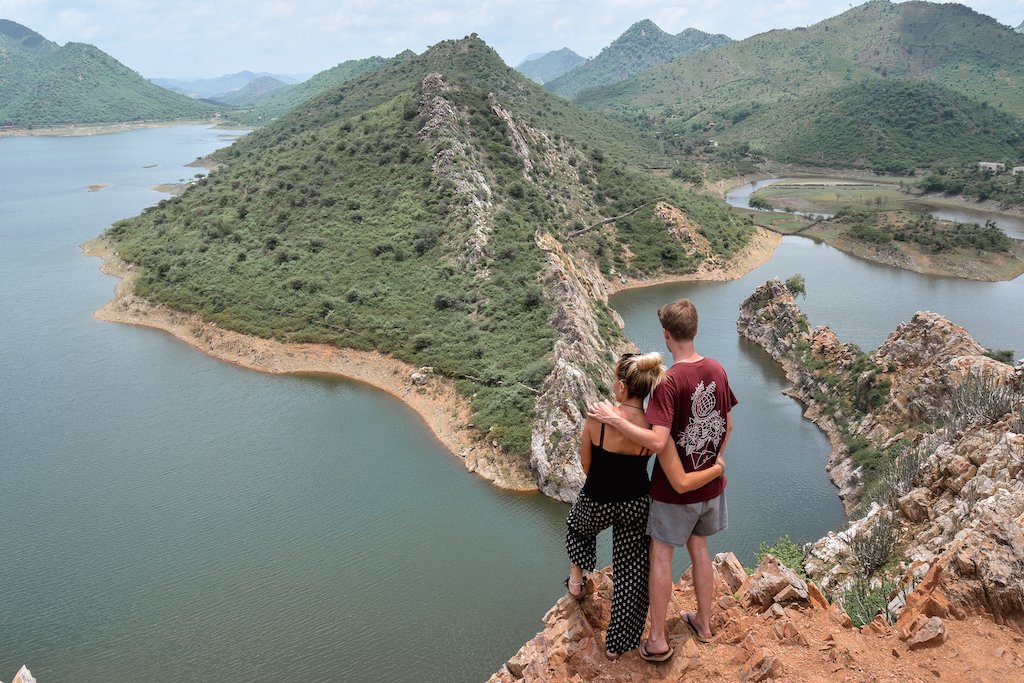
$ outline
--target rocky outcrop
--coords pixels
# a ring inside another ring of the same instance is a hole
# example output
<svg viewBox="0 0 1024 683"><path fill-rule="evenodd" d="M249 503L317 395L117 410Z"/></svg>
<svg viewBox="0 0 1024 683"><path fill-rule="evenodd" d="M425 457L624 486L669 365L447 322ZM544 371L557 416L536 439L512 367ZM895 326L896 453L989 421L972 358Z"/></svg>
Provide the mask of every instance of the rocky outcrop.
<svg viewBox="0 0 1024 683"><path fill-rule="evenodd" d="M461 208L462 217L470 224L472 236L464 247L465 256L473 266L479 266L486 255L486 247L493 228L494 214L492 191L485 177L479 170L480 153L470 142L467 133L468 115L446 96L454 86L447 84L439 73L431 73L424 78L419 87L419 113L423 122L419 131L419 137L430 149L434 155L432 170L439 179L450 184L456 194L466 199ZM478 267L478 274L486 276L486 271Z"/></svg>
<svg viewBox="0 0 1024 683"><path fill-rule="evenodd" d="M587 405L602 398L597 382L603 382L606 388L611 386L613 350L600 328L595 307L606 307L607 295L600 274L587 270L550 235L538 233L537 244L548 256L543 284L544 290L554 308L551 324L559 336L554 345L554 367L545 380L536 402L534 427L532 432L530 463L540 490L551 497L568 502L574 501L586 480L579 459L578 437L585 419Z"/></svg>
<svg viewBox="0 0 1024 683"><path fill-rule="evenodd" d="M36 679L32 675L27 666L22 666L16 674L11 683L36 683Z"/></svg>
<svg viewBox="0 0 1024 683"><path fill-rule="evenodd" d="M968 373L989 373L1010 379L1013 368L983 355L985 349L963 328L932 312L918 312L911 320L898 326L875 352L866 355L855 345L841 342L826 326L812 329L785 285L775 278L758 288L742 305L737 326L740 333L761 346L784 367L793 386L790 393L807 406L805 415L827 432L834 447L827 468L849 512L862 499L864 478L858 465L851 460L850 441L883 450L899 442L915 443L920 439L920 424L950 413L953 389Z"/></svg>
<svg viewBox="0 0 1024 683"><path fill-rule="evenodd" d="M608 620L612 577L608 569L589 575L585 586L586 598L580 603L565 595L544 616L542 630L509 659L490 679L490 683L593 681L603 683L633 683L637 681L760 681L769 680L813 682L892 680L1024 680L1024 661L1012 630L977 616L964 615L962 620L936 615L916 619L904 629L876 623L855 630L842 610L828 603L814 584L789 577L781 582L778 562L767 555L752 577L744 575L735 597L725 569L739 564L733 555L720 555L715 562L716 599L712 612L712 643L698 643L679 616L682 610L694 610L691 577L686 573L674 587L669 607L668 636L676 654L660 665L642 660L634 650L611 662L604 655L603 639ZM807 596L791 595L801 583L806 587ZM760 598L772 594L764 605Z"/></svg>

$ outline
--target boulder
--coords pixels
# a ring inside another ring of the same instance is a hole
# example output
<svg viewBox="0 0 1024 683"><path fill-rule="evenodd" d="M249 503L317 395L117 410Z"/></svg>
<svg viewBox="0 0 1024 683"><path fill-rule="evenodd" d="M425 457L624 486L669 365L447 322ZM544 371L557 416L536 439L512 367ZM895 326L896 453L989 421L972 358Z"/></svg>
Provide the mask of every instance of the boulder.
<svg viewBox="0 0 1024 683"><path fill-rule="evenodd" d="M743 585L749 578L742 564L732 552L717 554L713 561L713 566L715 570L729 587L730 591L734 593L740 590Z"/></svg>
<svg viewBox="0 0 1024 683"><path fill-rule="evenodd" d="M913 650L940 645L945 642L947 637L946 630L941 618L937 617L931 617L912 635L908 641L909 649Z"/></svg>
<svg viewBox="0 0 1024 683"><path fill-rule="evenodd" d="M785 566L770 554L767 554L752 577L743 585L737 597L743 605L765 608L770 607L781 593L783 600L788 599L807 601L808 596L806 583L792 570Z"/></svg>
<svg viewBox="0 0 1024 683"><path fill-rule="evenodd" d="M902 513L912 522L919 523L928 519L930 505L932 498L931 494L927 488L920 487L914 489L898 500L898 505Z"/></svg>

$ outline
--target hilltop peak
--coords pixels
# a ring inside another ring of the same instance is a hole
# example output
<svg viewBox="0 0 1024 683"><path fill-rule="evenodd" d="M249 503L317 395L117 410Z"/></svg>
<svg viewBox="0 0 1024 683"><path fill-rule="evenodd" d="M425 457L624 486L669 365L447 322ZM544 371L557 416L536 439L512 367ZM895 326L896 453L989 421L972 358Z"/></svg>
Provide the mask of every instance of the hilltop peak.
<svg viewBox="0 0 1024 683"><path fill-rule="evenodd" d="M644 19L635 23L631 26L617 39L620 40L628 36L638 35L646 37L649 33L656 37L659 36L666 36L670 35L658 26L650 19Z"/></svg>
<svg viewBox="0 0 1024 683"><path fill-rule="evenodd" d="M724 35L713 36L695 29L688 29L675 36L665 32L651 20L645 19L635 23L609 45L603 49L597 57L545 85L548 89L565 98L575 99L588 90L608 86L648 71L653 68L684 57L693 53L711 49L733 41Z"/></svg>
<svg viewBox="0 0 1024 683"><path fill-rule="evenodd" d="M58 46L53 43L34 31L22 25L12 21L4 19L0 19L0 35L19 45L24 48L34 49L45 45L56 47Z"/></svg>

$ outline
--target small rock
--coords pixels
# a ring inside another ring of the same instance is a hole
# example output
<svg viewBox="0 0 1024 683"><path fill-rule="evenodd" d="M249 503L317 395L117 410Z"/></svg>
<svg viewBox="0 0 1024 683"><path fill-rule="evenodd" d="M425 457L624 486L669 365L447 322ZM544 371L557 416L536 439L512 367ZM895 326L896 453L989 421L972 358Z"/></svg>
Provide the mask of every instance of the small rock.
<svg viewBox="0 0 1024 683"><path fill-rule="evenodd" d="M925 521L928 517L930 504L932 496L927 488L917 488L912 490L897 501L900 509L907 518L913 522L918 523Z"/></svg>
<svg viewBox="0 0 1024 683"><path fill-rule="evenodd" d="M729 552L727 553L720 553L716 555L713 561L713 567L723 579L733 593L737 592L749 578L741 563L733 553Z"/></svg>
<svg viewBox="0 0 1024 683"><path fill-rule="evenodd" d="M32 675L29 669L23 665L19 670L12 681L12 683L36 683L36 679Z"/></svg>
<svg viewBox="0 0 1024 683"><path fill-rule="evenodd" d="M776 596L786 588L791 587L806 601L807 593L806 583L792 570L785 566L769 553L763 560L752 577L742 586L737 597L740 601L749 606L759 606L763 608L772 605Z"/></svg>
<svg viewBox="0 0 1024 683"><path fill-rule="evenodd" d="M910 639L908 643L910 649L914 650L939 645L945 642L947 637L946 630L941 618L937 617L931 617Z"/></svg>
<svg viewBox="0 0 1024 683"><path fill-rule="evenodd" d="M781 662L765 648L761 648L745 663L742 671L741 680L745 682L749 681L754 682L762 681L774 676L781 675L783 668Z"/></svg>

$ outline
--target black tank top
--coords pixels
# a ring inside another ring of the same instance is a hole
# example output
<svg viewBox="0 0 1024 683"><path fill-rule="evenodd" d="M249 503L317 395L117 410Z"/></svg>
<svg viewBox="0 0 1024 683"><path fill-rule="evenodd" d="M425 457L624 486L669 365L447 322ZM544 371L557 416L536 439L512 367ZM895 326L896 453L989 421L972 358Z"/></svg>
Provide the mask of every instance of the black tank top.
<svg viewBox="0 0 1024 683"><path fill-rule="evenodd" d="M603 448L605 425L601 425L599 444L592 445L591 462L587 478L582 491L591 499L601 502L616 502L629 500L648 495L650 483L648 478L647 465L651 453L644 449L641 455L629 455L608 451Z"/></svg>

